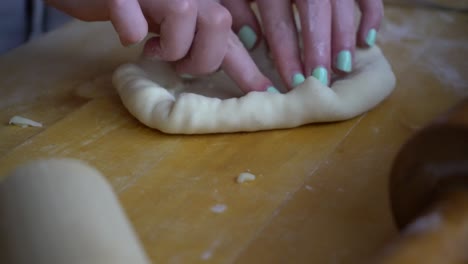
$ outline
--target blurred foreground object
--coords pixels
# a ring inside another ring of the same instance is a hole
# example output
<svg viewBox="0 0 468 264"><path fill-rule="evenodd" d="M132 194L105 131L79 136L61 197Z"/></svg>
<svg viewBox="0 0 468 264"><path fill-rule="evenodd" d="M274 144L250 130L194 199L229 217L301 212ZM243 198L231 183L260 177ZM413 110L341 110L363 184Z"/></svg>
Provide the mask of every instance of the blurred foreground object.
<svg viewBox="0 0 468 264"><path fill-rule="evenodd" d="M61 160L42 160L29 163L18 168L7 176L0 186L0 262L12 264L32 263L43 264L66 263L70 264L87 263L131 263L140 264L149 262L111 187L98 171L78 161L63 159Z"/></svg>
<svg viewBox="0 0 468 264"><path fill-rule="evenodd" d="M402 236L386 250L382 263L389 264L423 263L427 264L434 263L446 264L459 263L468 263L468 99L465 99L456 107L436 120L409 140L397 156L393 168L390 180L390 191L392 207L396 223L402 231Z"/></svg>

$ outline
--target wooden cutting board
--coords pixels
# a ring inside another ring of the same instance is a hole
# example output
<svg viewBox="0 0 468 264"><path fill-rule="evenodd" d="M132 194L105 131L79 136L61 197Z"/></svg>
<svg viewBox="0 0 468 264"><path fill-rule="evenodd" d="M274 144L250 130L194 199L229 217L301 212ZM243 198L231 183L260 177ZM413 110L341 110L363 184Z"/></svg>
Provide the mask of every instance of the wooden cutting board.
<svg viewBox="0 0 468 264"><path fill-rule="evenodd" d="M148 254L155 263L362 263L374 254L396 234L389 207L387 180L392 161L401 145L411 134L467 94L468 66L466 55L468 51L467 15L429 10L407 9L388 7L379 37L380 44L394 68L398 81L396 91L379 107L355 119L340 123L311 125L289 130L216 135L182 136L165 135L140 124L122 106L110 83L111 72L120 64L137 58L141 46L122 48L109 24L75 22L0 57L0 176L31 158L68 157L81 159L98 168L108 179L115 189ZM7 125L9 117L20 115L44 123L44 128L21 128ZM247 170L258 176L256 181L241 186L235 182L236 175ZM226 206L224 212L216 213L211 210L216 205Z"/></svg>

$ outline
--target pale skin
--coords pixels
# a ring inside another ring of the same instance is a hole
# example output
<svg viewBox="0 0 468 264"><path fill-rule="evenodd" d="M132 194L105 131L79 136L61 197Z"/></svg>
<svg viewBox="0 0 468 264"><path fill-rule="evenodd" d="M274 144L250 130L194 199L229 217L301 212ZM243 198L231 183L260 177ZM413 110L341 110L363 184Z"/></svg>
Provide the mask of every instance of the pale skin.
<svg viewBox="0 0 468 264"><path fill-rule="evenodd" d="M151 38L145 43L144 56L173 63L177 72L181 74L202 75L214 72L221 68L225 73L233 79L244 92L255 91L264 91L273 84L261 72L236 34L242 27L248 25L258 35L255 44L261 43L263 35L271 49L277 68L287 88L293 89L292 76L299 73L307 77L312 75L313 70L320 66L326 68L328 76L332 72L345 73L336 66L338 52L345 50L349 50L353 58L356 45L363 47L368 46L368 33L370 29L378 30L383 14L382 0L256 0L265 31L262 33L258 22L249 6L252 0L223 0L219 2L214 0L46 0L47 3L79 19L87 21L111 21L123 45L130 45L141 42L149 32L158 33L158 37ZM296 4L300 16L304 49L304 59L300 58L297 30L293 22L292 3ZM356 35L354 24L354 5L356 1L362 12L362 18Z"/></svg>
<svg viewBox="0 0 468 264"><path fill-rule="evenodd" d="M331 72L342 74L347 73L337 67L338 55L340 51L350 51L352 62L356 45L360 47L369 47L367 39L371 29L378 30L383 16L383 5L382 0L256 0L265 32L261 34L259 23L250 7L252 0L220 0L231 12L233 19L233 29L237 32L245 25L250 26L260 37L264 35L274 57L276 65L285 85L289 88L293 88L292 77L298 73L302 74L306 77L310 76L316 67L324 67L328 74L328 81ZM292 2L296 5L299 14L304 51L303 61L300 56L298 34L294 20ZM362 15L357 34L355 27L355 3L357 3ZM257 43L261 40L258 38Z"/></svg>

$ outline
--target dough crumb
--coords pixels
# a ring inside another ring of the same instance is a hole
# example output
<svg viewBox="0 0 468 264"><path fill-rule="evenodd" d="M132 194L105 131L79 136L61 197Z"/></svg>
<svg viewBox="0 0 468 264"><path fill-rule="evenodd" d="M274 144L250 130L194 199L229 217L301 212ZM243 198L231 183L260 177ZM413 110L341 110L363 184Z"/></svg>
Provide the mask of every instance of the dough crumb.
<svg viewBox="0 0 468 264"><path fill-rule="evenodd" d="M237 183L241 184L247 181L254 181L256 178L256 176L250 173L246 172L242 173L237 177Z"/></svg>
<svg viewBox="0 0 468 264"><path fill-rule="evenodd" d="M219 214L224 212L225 210L226 212L227 206L224 204L218 204L216 205L212 207L211 206L211 210L213 213L217 213Z"/></svg>
<svg viewBox="0 0 468 264"><path fill-rule="evenodd" d="M29 126L34 127L40 127L44 126L40 123L20 116L15 116L11 118L9 122L9 125L15 125L24 128Z"/></svg>
<svg viewBox="0 0 468 264"><path fill-rule="evenodd" d="M203 260L207 260L211 259L212 255L212 252L210 251L206 251L201 255L201 259Z"/></svg>
<svg viewBox="0 0 468 264"><path fill-rule="evenodd" d="M312 186L308 185L306 185L305 188L309 191L313 191L314 189Z"/></svg>

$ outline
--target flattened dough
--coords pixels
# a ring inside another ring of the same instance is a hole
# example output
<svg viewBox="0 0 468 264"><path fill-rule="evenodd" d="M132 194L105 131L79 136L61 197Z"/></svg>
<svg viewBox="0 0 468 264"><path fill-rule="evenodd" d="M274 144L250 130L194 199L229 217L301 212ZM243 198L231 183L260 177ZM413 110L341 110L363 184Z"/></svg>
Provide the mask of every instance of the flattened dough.
<svg viewBox="0 0 468 264"><path fill-rule="evenodd" d="M391 93L395 85L395 77L389 64L378 47L356 51L355 71L345 78L334 81L331 88L323 85L313 77L309 77L302 85L287 93L275 94L264 92L252 92L245 95L222 73L190 81L185 81L178 77L166 63L141 61L136 64L124 64L116 70L113 77L113 82L126 108L140 121L146 125L166 133L177 134L198 134L269 130L291 128L311 123L341 121L355 117L375 107ZM253 56L260 65L262 71L280 87L278 78L264 48L260 48Z"/></svg>

